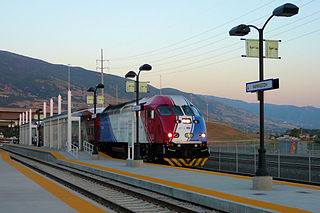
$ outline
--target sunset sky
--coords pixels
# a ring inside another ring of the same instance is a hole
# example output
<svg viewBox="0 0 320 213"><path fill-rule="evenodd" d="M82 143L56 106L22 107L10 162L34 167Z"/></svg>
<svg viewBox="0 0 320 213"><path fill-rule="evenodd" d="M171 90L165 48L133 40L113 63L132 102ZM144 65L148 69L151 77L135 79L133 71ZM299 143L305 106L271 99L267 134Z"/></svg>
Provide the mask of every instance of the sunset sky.
<svg viewBox="0 0 320 213"><path fill-rule="evenodd" d="M102 0L72 0L64 1L8 0L0 2L1 19L0 38L0 49L58 64L69 64L96 71L96 59L100 59L100 48L104 49L105 66L110 66L104 72L124 77L129 70L137 70L141 64L148 63L154 67L151 72L141 74L141 80L150 81L150 85L160 88L160 77L162 89L169 87L192 93L210 95L253 102L257 102L256 94L246 93L245 88L246 82L258 81L258 59L241 57L245 52L245 42L238 37L230 37L228 33L231 28L240 24L249 24L261 27L276 7L289 2L297 5L300 9L298 15L289 18L275 17L269 22L264 32L264 39L280 40L279 53L280 59L265 59L265 78L280 78L280 89L266 92L265 102L275 104L320 107L320 61L319 57L320 41L320 0L294 0L290 1L272 0L228 0L163 0L159 1L141 0L120 0L116 1ZM249 34L243 38L258 39L258 34L253 28Z"/></svg>

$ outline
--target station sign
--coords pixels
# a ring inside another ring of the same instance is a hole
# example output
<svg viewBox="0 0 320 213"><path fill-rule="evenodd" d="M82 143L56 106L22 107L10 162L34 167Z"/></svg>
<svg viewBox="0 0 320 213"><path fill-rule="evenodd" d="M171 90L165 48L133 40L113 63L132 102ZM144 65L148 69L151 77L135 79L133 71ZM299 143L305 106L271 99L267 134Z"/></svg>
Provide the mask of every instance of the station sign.
<svg viewBox="0 0 320 213"><path fill-rule="evenodd" d="M93 119L94 119L98 116L96 114L92 114L91 117Z"/></svg>
<svg viewBox="0 0 320 213"><path fill-rule="evenodd" d="M141 105L135 105L131 106L131 111L141 111L142 109Z"/></svg>
<svg viewBox="0 0 320 213"><path fill-rule="evenodd" d="M267 79L267 80L252 82L246 83L246 92L254 92L268 90L274 89L278 89L279 87L279 79Z"/></svg>

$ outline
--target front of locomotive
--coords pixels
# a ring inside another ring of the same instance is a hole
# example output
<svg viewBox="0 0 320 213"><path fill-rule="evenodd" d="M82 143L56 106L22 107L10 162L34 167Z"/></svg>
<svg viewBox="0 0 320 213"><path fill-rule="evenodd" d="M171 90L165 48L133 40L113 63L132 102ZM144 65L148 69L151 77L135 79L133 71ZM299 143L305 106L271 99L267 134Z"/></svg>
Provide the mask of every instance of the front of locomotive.
<svg viewBox="0 0 320 213"><path fill-rule="evenodd" d="M181 166L203 166L208 158L209 154L207 143L207 135L205 122L198 109L188 100L182 96L169 96L171 103L169 106L160 106L156 109L161 117L161 115L172 114L170 123L164 119L162 124L164 128L165 156L164 160L166 160L170 165Z"/></svg>

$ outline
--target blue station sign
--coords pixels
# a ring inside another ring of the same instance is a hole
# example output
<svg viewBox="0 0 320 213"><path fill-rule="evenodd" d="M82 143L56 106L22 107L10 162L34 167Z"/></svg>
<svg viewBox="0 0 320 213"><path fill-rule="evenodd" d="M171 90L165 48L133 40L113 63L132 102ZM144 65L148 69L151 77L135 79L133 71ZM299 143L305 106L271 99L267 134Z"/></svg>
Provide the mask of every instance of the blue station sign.
<svg viewBox="0 0 320 213"><path fill-rule="evenodd" d="M278 89L279 87L279 79L266 79L268 80L258 81L246 83L246 92L255 92L265 90Z"/></svg>

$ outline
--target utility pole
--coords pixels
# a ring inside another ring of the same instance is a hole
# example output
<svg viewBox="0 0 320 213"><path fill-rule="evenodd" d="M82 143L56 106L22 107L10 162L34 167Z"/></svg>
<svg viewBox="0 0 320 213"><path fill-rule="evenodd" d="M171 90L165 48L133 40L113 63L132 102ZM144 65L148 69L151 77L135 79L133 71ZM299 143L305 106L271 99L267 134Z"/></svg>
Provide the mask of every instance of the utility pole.
<svg viewBox="0 0 320 213"><path fill-rule="evenodd" d="M104 84L104 80L103 73L105 68L104 67L104 61L107 61L103 59L103 50L101 47L101 57L100 61L98 58L96 61L96 63L100 62L100 67L96 67L101 70L101 84L105 85ZM103 98L104 100L104 89L101 89L101 95ZM106 68L109 69L109 66ZM104 106L104 105L105 104L101 105Z"/></svg>

